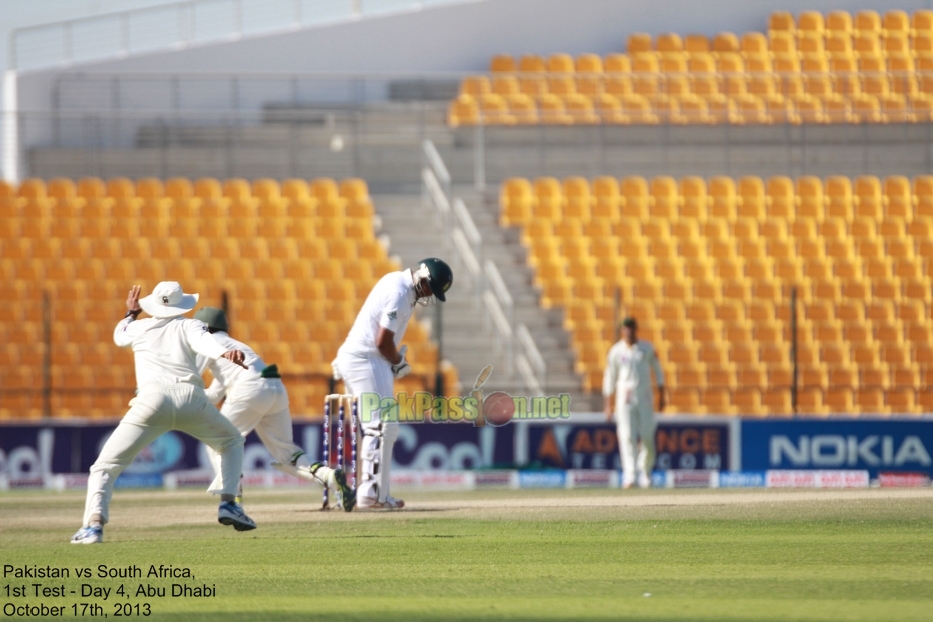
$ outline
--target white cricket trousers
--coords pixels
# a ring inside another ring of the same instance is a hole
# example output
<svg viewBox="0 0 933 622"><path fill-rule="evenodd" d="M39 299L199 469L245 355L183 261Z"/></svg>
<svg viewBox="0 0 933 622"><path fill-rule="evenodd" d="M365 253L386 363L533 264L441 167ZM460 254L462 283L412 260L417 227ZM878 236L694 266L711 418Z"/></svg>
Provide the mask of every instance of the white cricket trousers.
<svg viewBox="0 0 933 622"><path fill-rule="evenodd" d="M384 502L389 493L392 452L398 433L398 422L380 422L380 411L376 410L369 421L360 421L364 436L361 445L361 480L357 493L357 498L369 498ZM381 356L363 357L338 351L337 366L344 381L347 392L357 397L365 393L377 393L381 398L390 397L394 398L394 379L390 363ZM376 468L370 449L373 437L367 434L381 429L382 436L378 454L378 471L375 478L366 476Z"/></svg>
<svg viewBox="0 0 933 622"><path fill-rule="evenodd" d="M654 414L650 395L642 398L636 398L629 402L621 401L617 404L616 413L617 431L624 483L631 483L635 481L636 472L644 473L649 476L654 465L655 457L655 435L657 424ZM637 447L641 440L641 449Z"/></svg>
<svg viewBox="0 0 933 622"><path fill-rule="evenodd" d="M98 458L90 469L84 521L86 526L96 514L104 524L109 521L109 505L115 481L120 474L148 444L166 432L177 430L193 436L218 452L221 457L223 486L220 493L235 495L242 468L244 439L234 425L222 415L208 399L203 388L189 384L171 385L143 387L140 392L131 402L131 407L104 445Z"/></svg>
<svg viewBox="0 0 933 622"><path fill-rule="evenodd" d="M305 452L293 442L293 430L287 391L281 380L272 378L259 378L238 384L225 401L219 412L233 424L244 438L254 429L262 442L275 460L284 464L292 461L296 456ZM209 446L208 452L216 477L207 492L219 493L223 487L221 471L221 455Z"/></svg>

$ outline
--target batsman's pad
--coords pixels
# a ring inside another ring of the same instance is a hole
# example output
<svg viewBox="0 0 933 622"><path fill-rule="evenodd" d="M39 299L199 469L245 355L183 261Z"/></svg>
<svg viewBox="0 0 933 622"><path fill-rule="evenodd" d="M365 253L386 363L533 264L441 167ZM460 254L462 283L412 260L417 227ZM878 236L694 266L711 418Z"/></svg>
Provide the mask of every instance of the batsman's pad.
<svg viewBox="0 0 933 622"><path fill-rule="evenodd" d="M384 442L382 425L364 428L360 451L361 459L361 490L373 489L374 497L378 498L380 466L382 459L382 449Z"/></svg>

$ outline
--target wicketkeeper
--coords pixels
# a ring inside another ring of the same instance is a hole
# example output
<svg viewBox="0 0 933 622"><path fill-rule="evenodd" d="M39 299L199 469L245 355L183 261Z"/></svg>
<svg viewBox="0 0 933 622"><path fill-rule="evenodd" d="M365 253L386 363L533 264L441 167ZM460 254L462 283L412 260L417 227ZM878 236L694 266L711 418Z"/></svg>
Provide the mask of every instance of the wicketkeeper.
<svg viewBox="0 0 933 622"><path fill-rule="evenodd" d="M213 405L226 398L220 411L240 432L244 438L254 429L275 460L273 466L289 474L335 489L338 493L341 507L346 511L352 511L355 504L355 493L347 484L344 470L333 469L319 462L309 463L303 450L293 442L293 434L288 395L276 365L266 365L253 349L230 336L228 320L223 310L205 306L193 316L207 325L211 334L228 350L237 350L244 353L244 366L238 366L224 359L212 360L204 356L198 356L199 371L210 369L214 379L205 394ZM217 492L223 487L220 472L220 455L208 446L208 453L217 476L208 491ZM242 498L242 487L237 496Z"/></svg>
<svg viewBox="0 0 933 622"><path fill-rule="evenodd" d="M402 378L412 370L405 358L407 346L398 349L416 303L426 305L444 301L453 279L452 270L443 260L428 257L420 262L418 268L389 273L380 279L369 294L333 364L335 378L344 380L347 392L357 396L367 393L376 393L382 398L394 397L394 378ZM398 423L382 422L378 410L372 413L361 413L363 433L361 448L361 483L357 492L358 507L398 509L404 506L403 500L392 497L389 493L392 450L398 434ZM372 414L368 421L364 415Z"/></svg>
<svg viewBox="0 0 933 622"><path fill-rule="evenodd" d="M651 343L637 338L637 321L629 316L621 324L622 338L609 350L603 383L604 409L607 421L611 421L615 415L623 473L623 487L632 488L637 476L638 486L645 488L650 487L652 471L655 459L655 434L657 426L653 410L653 399L650 376L653 371L658 390L658 409L662 412L666 404L664 375L655 350Z"/></svg>
<svg viewBox="0 0 933 622"><path fill-rule="evenodd" d="M133 348L138 394L130 403L131 408L106 442L90 471L83 526L70 540L76 544L100 543L103 539L103 526L108 522L110 501L115 480L142 450L158 437L171 430L182 431L205 443L219 454L222 486L217 490L222 495L217 517L221 524L231 525L238 531L255 529L256 524L234 500L242 468L244 440L238 429L217 410L207 397L196 359L199 354L213 360L224 358L232 364L244 366L244 353L238 350L226 348L213 336L203 322L181 317L194 309L199 294L185 294L178 282L162 282L157 285L150 296L140 299L140 286L131 287L126 303L128 312L115 328L114 341L117 346ZM139 314L144 310L152 317L137 321Z"/></svg>

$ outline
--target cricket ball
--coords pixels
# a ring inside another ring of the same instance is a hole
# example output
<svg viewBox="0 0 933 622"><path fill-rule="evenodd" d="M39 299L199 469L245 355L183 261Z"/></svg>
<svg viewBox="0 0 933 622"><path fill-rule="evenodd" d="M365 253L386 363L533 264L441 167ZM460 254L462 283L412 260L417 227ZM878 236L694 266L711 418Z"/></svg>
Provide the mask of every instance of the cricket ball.
<svg viewBox="0 0 933 622"><path fill-rule="evenodd" d="M515 406L511 396L503 392L493 392L484 399L483 406L484 417L489 424L495 426L502 426L509 422L513 417L515 410Z"/></svg>

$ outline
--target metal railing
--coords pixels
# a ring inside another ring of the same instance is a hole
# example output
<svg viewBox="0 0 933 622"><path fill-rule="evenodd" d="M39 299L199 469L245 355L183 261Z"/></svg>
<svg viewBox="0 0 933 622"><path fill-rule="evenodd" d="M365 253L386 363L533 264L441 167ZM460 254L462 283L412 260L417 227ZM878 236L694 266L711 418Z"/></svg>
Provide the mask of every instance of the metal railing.
<svg viewBox="0 0 933 622"><path fill-rule="evenodd" d="M455 217L457 227L462 231L465 238L470 245L471 249L476 260L479 265L483 265L483 244L482 237L467 209L463 201L459 197L453 199L452 206L452 212Z"/></svg>
<svg viewBox="0 0 933 622"><path fill-rule="evenodd" d="M434 143L430 140L426 139L422 142L422 150L425 162L429 166L435 177L445 198L451 196L451 186L452 182L450 174Z"/></svg>
<svg viewBox="0 0 933 622"><path fill-rule="evenodd" d="M243 38L247 36L287 31L308 26L354 20L369 16L420 9L426 6L451 3L458 0L187 0L159 6L142 8L15 29L10 33L8 63L10 69L24 70L71 65L75 63L121 59L135 54L180 49L195 45Z"/></svg>
<svg viewBox="0 0 933 622"><path fill-rule="evenodd" d="M454 93L463 73L191 72L110 72L66 72L55 78L50 89L50 110L9 107L4 114L3 155L5 175L9 180L32 174L48 176L50 167L35 166L30 152L50 147L84 150L67 154L69 171L77 175L131 175L145 167L163 176L181 174L171 163L186 155L175 150L211 149L211 157L197 156L194 175L244 175L234 162L239 158L253 162L256 174L276 177L308 174L374 176L386 158L365 151L399 145L424 165L441 157L424 151L422 142L429 137L444 150L472 151L472 163L461 157L450 160L451 169L434 172L448 197L450 182L497 183L507 176L553 176L610 174L622 167L639 174L691 174L717 163L716 171L736 176L748 174L826 175L836 171L830 163L836 156L808 148L828 145L864 174L920 174L933 170L933 151L920 146L933 140L933 122L886 126L882 123L838 124L828 133L820 123L745 126L725 121L714 125L674 124L661 117L658 125L605 123L567 127L562 125L449 127L446 123L447 101L425 101L407 87L413 84L433 84ZM395 173L402 183L422 183L417 165ZM916 152L900 149L880 158L871 151L896 144L917 146ZM255 158L244 151L252 146L277 150L275 156ZM316 170L323 159L342 160L344 164L340 170ZM762 157L747 158L745 149L754 142ZM105 150L133 148L133 153L107 154ZM685 145L705 147L704 152L684 150ZM561 151L573 151L570 159Z"/></svg>
<svg viewBox="0 0 933 622"><path fill-rule="evenodd" d="M487 285L492 292L506 317L510 325L515 326L514 301L495 263L487 259L484 265Z"/></svg>
<svg viewBox="0 0 933 622"><path fill-rule="evenodd" d="M497 336L496 347L499 353L503 355L506 376L511 377L514 371L514 333L511 325L493 293L487 289L482 296L483 303L486 315L490 317ZM531 395L540 395L540 391Z"/></svg>
<svg viewBox="0 0 933 622"><path fill-rule="evenodd" d="M473 300L477 300L482 296L485 289L485 284L484 277L481 265L473 250L472 246L463 232L459 227L455 227L452 232L450 238L461 260L467 269L474 291Z"/></svg>
<svg viewBox="0 0 933 622"><path fill-rule="evenodd" d="M538 394L544 394L547 390L548 383L547 378L547 368L546 363L526 325L522 323L517 326L516 334L518 342L521 347L521 353L518 360L521 365L526 365L532 373L536 383L540 389Z"/></svg>

